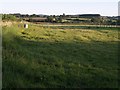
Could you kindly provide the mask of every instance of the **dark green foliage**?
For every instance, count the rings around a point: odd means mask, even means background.
[[[88,26],[90,25],[84,26],[76,26],[73,25],[69,26],[59,26],[53,27],[55,26],[50,26],[50,28],[57,29],[86,29],[90,30],[88,29],[97,30],[105,30],[103,29],[108,30],[112,30],[110,29],[115,30],[119,30],[120,28],[120,27],[111,27],[110,25],[106,25],[96,26],[98,25],[92,26]],[[46,27],[48,26],[43,26]]]
[[[120,25],[120,19],[117,20],[117,25]]]
[[[53,22],[54,21],[54,17],[52,16],[48,16],[47,19],[48,22]]]
[[[18,19],[14,16],[9,14],[3,14],[2,17],[3,22],[4,20],[7,21],[16,21]]]
[[[103,21],[101,17],[100,17],[93,17],[91,20],[92,23],[97,24],[104,24],[102,23]]]

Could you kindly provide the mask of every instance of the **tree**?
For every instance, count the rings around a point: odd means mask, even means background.
[[[53,22],[54,20],[53,16],[48,16],[47,19],[48,22]]]
[[[64,18],[66,16],[64,12],[63,15]]]
[[[63,21],[63,17],[61,15],[59,18],[59,22],[62,22]]]
[[[2,16],[2,20],[11,21],[16,21],[18,19],[14,16],[9,14],[3,14]]]
[[[32,14],[31,17],[36,17],[36,14]]]
[[[117,20],[117,25],[120,25],[120,19]]]

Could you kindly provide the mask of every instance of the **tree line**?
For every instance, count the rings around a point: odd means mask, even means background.
[[[2,14],[2,20],[5,21],[16,21],[27,20],[24,18],[28,18],[28,21],[33,21],[35,20],[30,18],[35,17],[47,18],[43,21],[45,22],[56,23],[82,23],[80,22],[88,24],[93,24],[102,25],[100,24],[105,25],[120,25],[120,18],[119,16],[116,20],[116,17],[103,17],[99,15],[95,14],[97,15],[92,15],[88,14],[87,16],[87,14],[83,15],[79,16],[81,15],[65,15],[63,12],[63,15],[35,15],[37,14],[30,15],[26,14],[28,15],[14,14]],[[83,18],[85,18],[85,20],[80,20]]]

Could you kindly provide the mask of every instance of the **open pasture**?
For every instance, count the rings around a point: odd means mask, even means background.
[[[3,27],[3,83],[3,88],[10,88],[8,87],[17,88],[31,88],[53,88],[57,87],[64,88],[78,88],[76,87],[83,88],[118,88],[119,84],[118,82],[120,79],[118,76],[118,68],[119,70],[118,61],[118,43],[120,42],[120,38],[118,36],[120,32],[117,28],[86,28],[84,27],[80,28],[80,26],[72,27],[69,26],[65,27],[56,26],[52,27],[48,26],[40,26],[31,24],[28,29],[18,28],[18,26],[16,25],[9,27]]]

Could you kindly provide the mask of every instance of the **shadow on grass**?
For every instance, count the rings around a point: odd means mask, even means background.
[[[101,88],[99,87],[106,88],[117,88],[118,86],[118,78],[117,74],[118,64],[118,43],[116,42],[93,42],[89,43],[81,42],[71,42],[67,43],[63,42],[54,42],[38,41],[32,41],[23,39],[20,37],[13,37],[13,39],[9,41],[6,41],[3,37],[3,88],[37,88],[49,88],[47,87],[54,88],[56,87],[61,88],[78,88],[76,87],[85,88]]]
[[[57,29],[87,29],[90,30],[88,29],[97,30],[119,30],[120,28],[120,27],[110,27],[96,26],[49,26],[50,27],[48,28]],[[44,26],[44,27],[48,27],[48,26]]]

